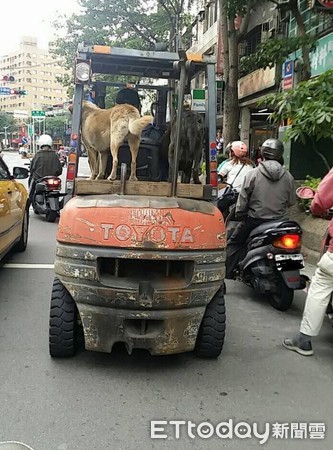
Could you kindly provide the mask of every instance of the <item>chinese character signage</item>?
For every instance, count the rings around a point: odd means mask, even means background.
[[[311,76],[321,75],[320,74],[333,67],[333,35],[332,33],[326,36],[325,36],[317,41],[317,46],[315,50],[310,54],[311,68]]]

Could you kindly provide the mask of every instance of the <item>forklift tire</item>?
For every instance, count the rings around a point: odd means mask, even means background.
[[[199,330],[196,342],[195,351],[196,356],[203,358],[217,358],[221,353],[223,348],[225,335],[226,323],[226,314],[223,285],[221,287],[207,306]]]
[[[67,290],[63,285],[58,278],[55,278],[52,289],[49,328],[49,352],[51,357],[71,357],[75,355],[78,346],[77,342],[78,332],[78,313],[75,302]]]

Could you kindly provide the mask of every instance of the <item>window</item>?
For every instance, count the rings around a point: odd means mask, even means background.
[[[2,160],[0,158],[0,180],[6,180],[10,179],[10,175],[4,164]]]

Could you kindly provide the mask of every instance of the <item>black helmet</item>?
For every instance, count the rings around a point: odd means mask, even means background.
[[[263,158],[267,160],[275,160],[279,161],[281,159],[284,152],[284,147],[283,143],[279,140],[278,139],[270,138],[265,141],[262,145],[261,152]]]

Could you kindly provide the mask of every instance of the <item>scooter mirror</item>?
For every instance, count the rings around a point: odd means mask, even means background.
[[[296,192],[297,197],[301,199],[312,199],[314,198],[316,191],[311,188],[306,186],[302,186],[297,189]]]

